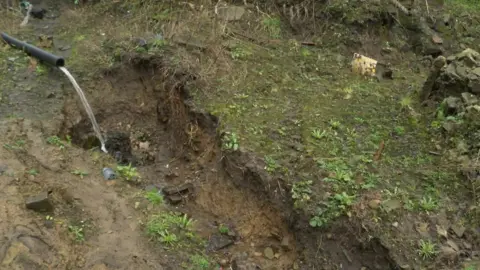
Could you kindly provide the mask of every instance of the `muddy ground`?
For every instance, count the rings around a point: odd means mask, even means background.
[[[38,9],[25,28],[19,26],[24,15],[15,4],[1,11],[0,27],[9,34],[65,57],[67,66],[83,88],[107,141],[108,154],[102,153],[87,116],[72,86],[61,72],[5,44],[1,49],[0,148],[0,269],[412,269],[478,269],[478,206],[475,158],[477,154],[472,128],[452,130],[448,121],[459,123],[460,117],[448,120],[435,117],[445,107],[444,98],[473,88],[448,91],[447,71],[429,76],[433,59],[440,55],[451,56],[467,48],[478,49],[480,7],[466,0],[457,2],[428,1],[427,23],[435,35],[431,36],[389,4],[340,1],[336,3],[301,1],[238,3],[125,1],[84,3],[41,0],[29,2]],[[360,77],[350,73],[350,59],[355,51],[383,61],[394,72],[393,80]],[[428,77],[435,81],[424,100],[420,100]],[[116,179],[104,179],[103,168],[116,169]]]

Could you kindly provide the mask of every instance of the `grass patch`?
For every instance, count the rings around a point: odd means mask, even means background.
[[[153,204],[157,205],[159,204],[163,204],[164,200],[164,197],[159,192],[157,189],[153,189],[147,192],[146,191],[145,197],[147,200]]]
[[[140,180],[140,176],[137,170],[137,168],[133,167],[132,164],[130,164],[126,166],[120,165],[118,165],[116,169],[120,176],[127,181],[138,181]]]
[[[436,256],[437,252],[436,244],[432,243],[430,240],[424,241],[426,240],[420,240],[419,243],[419,247],[418,251],[417,251],[419,255],[423,260],[427,260],[431,259]]]
[[[152,215],[149,219],[146,225],[147,233],[153,239],[163,244],[167,248],[182,246],[182,247],[187,246],[190,244],[198,244],[198,239],[192,230],[195,221],[187,216],[186,214],[182,215],[178,215],[177,213],[162,213],[157,215]]]

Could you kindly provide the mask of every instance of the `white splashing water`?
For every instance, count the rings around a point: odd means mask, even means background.
[[[70,81],[74,87],[81,100],[81,101],[92,124],[93,128],[94,131],[101,144],[101,150],[107,154],[107,150],[105,146],[105,142],[100,131],[99,125],[96,121],[95,117],[89,104],[84,94],[84,93],[74,78],[68,70],[64,67],[59,67],[59,68],[67,77]]]

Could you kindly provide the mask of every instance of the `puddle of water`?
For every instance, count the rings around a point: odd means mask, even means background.
[[[99,126],[97,122],[90,106],[84,94],[84,93],[74,78],[68,70],[64,67],[59,67],[59,68],[67,77],[70,81],[74,87],[82,102],[89,118],[91,122],[95,133],[101,144],[101,150],[107,154],[107,150],[105,146],[105,142],[101,133],[100,130]]]

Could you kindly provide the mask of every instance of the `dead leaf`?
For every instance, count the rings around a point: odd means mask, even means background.
[[[445,230],[442,226],[438,225],[436,225],[436,228],[438,235],[442,236],[446,238],[447,238],[448,232],[447,234],[447,230]]]

